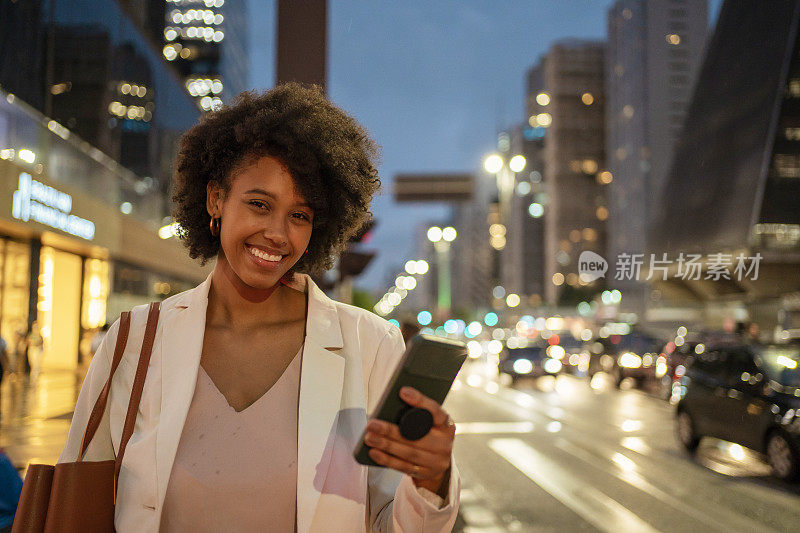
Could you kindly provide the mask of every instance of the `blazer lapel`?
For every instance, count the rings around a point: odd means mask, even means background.
[[[162,372],[161,380],[162,386],[161,410],[157,433],[156,469],[158,492],[158,509],[162,508],[178,445],[194,392],[199,368],[204,336],[207,305],[211,275],[205,282],[192,290],[184,302],[178,302],[163,324],[161,364]]]
[[[299,533],[307,533],[311,527],[318,502],[325,484],[338,424],[337,415],[340,409],[345,371],[345,359],[336,351],[343,346],[341,331],[335,306],[307,276],[295,276],[306,287],[296,287],[308,293],[308,307],[306,333],[301,370],[298,413],[297,527]]]

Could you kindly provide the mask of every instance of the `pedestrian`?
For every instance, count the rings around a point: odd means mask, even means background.
[[[41,373],[43,352],[43,339],[40,328],[37,321],[33,321],[26,339],[28,359],[31,371],[30,376],[32,381],[37,381]]]
[[[105,322],[93,337],[91,342],[90,349],[92,356],[96,353],[100,346],[103,340],[107,334],[110,324],[107,322]]]
[[[8,347],[6,341],[0,336],[0,385],[2,385],[2,381],[4,374],[4,372],[13,370],[10,359],[8,355]]]
[[[3,450],[0,448],[0,533],[9,533],[12,525],[20,497],[23,482],[15,468]]]
[[[0,336],[0,421],[2,418],[2,388],[4,373],[13,371],[10,359],[8,356],[8,347],[6,341]]]
[[[455,425],[440,405],[412,389],[401,397],[409,404],[430,410],[435,427],[419,441],[403,440],[396,425],[368,420],[405,348],[399,329],[370,312],[329,300],[308,275],[324,271],[368,218],[370,202],[380,183],[375,166],[378,148],[356,121],[328,101],[319,89],[287,83],[263,94],[243,93],[230,104],[208,114],[181,138],[176,165],[175,218],[191,258],[216,261],[214,270],[200,286],[164,300],[134,432],[125,452],[116,495],[115,522],[117,531],[312,531],[450,531],[457,515],[460,481],[452,456]],[[110,389],[109,409],[87,451],[85,460],[104,460],[115,456],[148,312],[146,305],[133,308],[129,342]],[[90,411],[107,378],[120,321],[116,321],[92,361],[76,406],[68,438],[60,462],[75,461]],[[387,468],[362,466],[352,456],[366,425],[371,459]]]

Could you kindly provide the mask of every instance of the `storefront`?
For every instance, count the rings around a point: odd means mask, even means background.
[[[10,355],[21,370],[28,360],[33,372],[74,369],[89,360],[91,340],[101,326],[116,319],[122,311],[136,305],[163,298],[194,286],[207,275],[209,267],[202,268],[188,257],[176,239],[162,240],[158,235],[156,225],[122,213],[111,205],[62,183],[55,183],[35,167],[7,158],[0,158],[0,335],[6,341]]]

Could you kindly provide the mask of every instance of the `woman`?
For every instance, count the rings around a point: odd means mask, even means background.
[[[433,412],[435,427],[419,442],[404,441],[395,425],[370,420],[366,437],[373,460],[387,468],[361,466],[353,460],[353,450],[404,348],[399,330],[373,314],[329,300],[305,273],[329,269],[335,256],[369,216],[370,201],[380,184],[375,167],[376,146],[364,130],[318,91],[290,83],[259,96],[244,93],[231,106],[210,114],[182,137],[176,168],[175,215],[191,257],[204,261],[217,257],[214,271],[202,285],[164,301],[134,433],[126,449],[120,474],[115,521],[118,531],[383,531],[450,531],[458,506],[459,478],[451,457],[455,426],[440,405],[410,389],[404,400]],[[109,459],[118,448],[147,314],[147,306],[134,308],[127,348],[112,385],[108,411],[87,452],[86,460]],[[60,461],[75,461],[89,413],[106,379],[120,322],[114,323],[92,362],[78,400],[68,440]]]

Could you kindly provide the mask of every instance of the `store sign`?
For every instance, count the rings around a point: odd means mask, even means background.
[[[32,179],[31,175],[27,173],[20,173],[18,190],[13,193],[12,216],[17,219],[25,221],[32,220],[87,240],[92,240],[95,233],[95,224],[70,213],[72,206],[72,199],[70,195]]]

